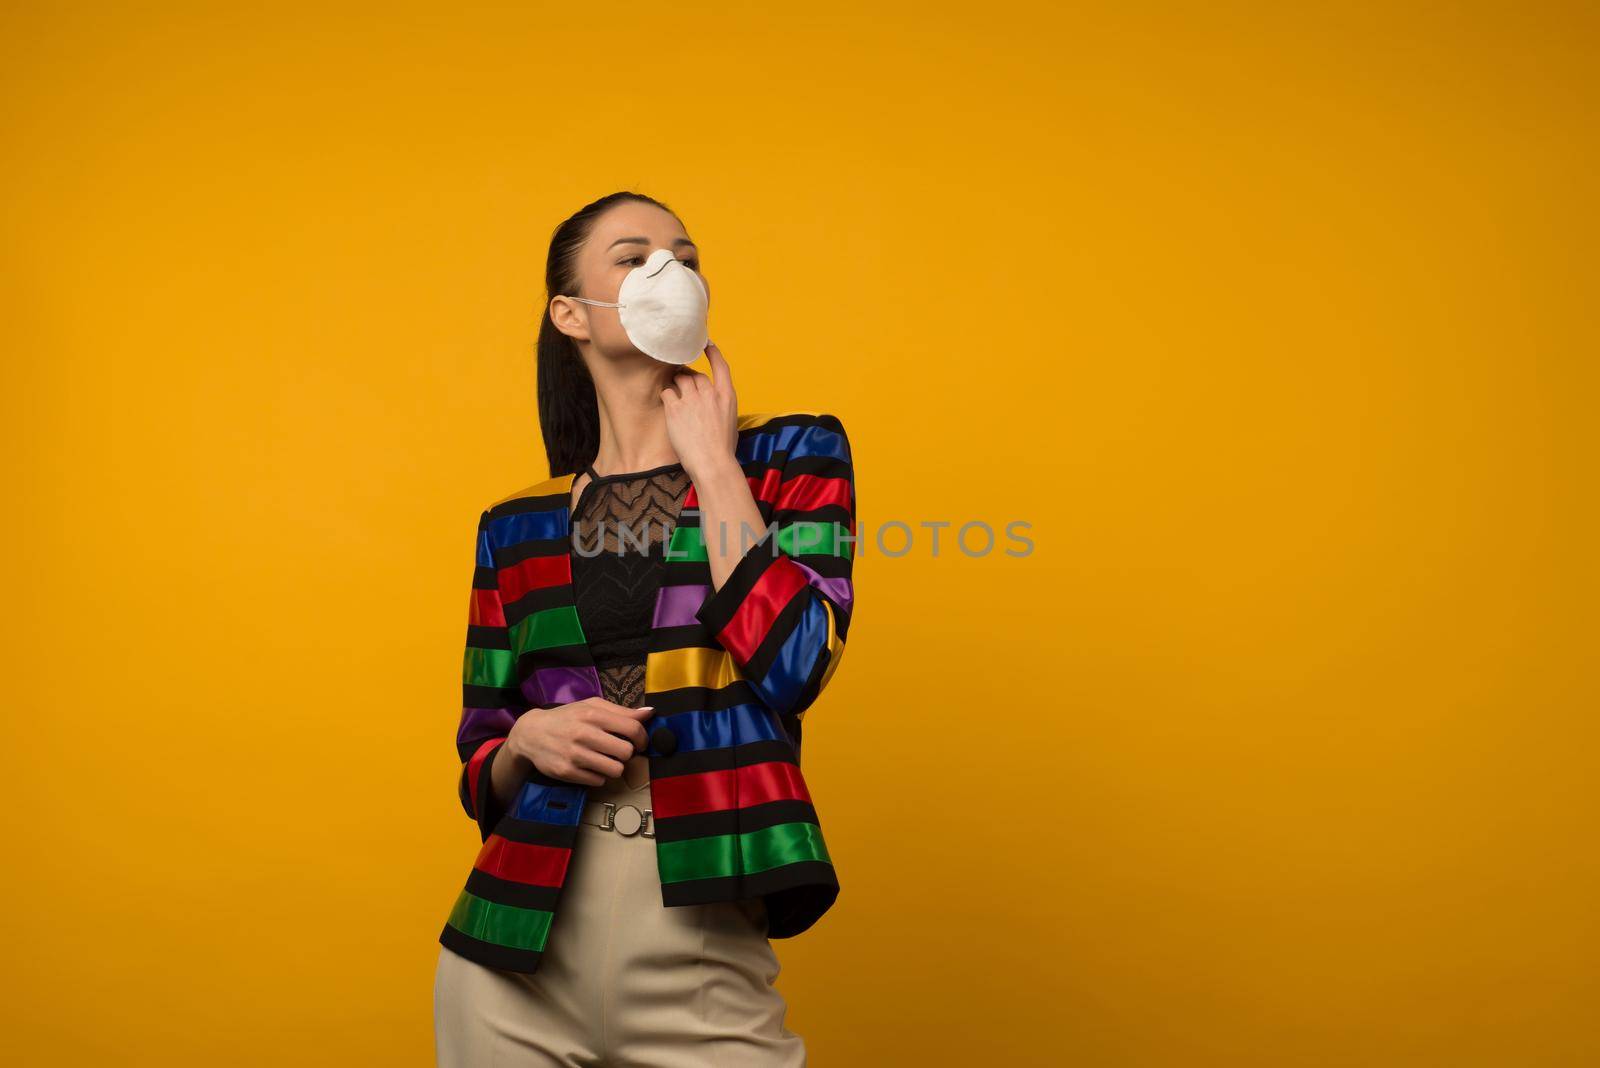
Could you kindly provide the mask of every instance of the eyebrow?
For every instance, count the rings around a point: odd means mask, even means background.
[[[606,251],[608,252],[618,244],[631,243],[650,244],[648,237],[638,236],[619,238],[609,246]],[[697,247],[694,242],[686,238],[677,238],[672,243],[674,247],[686,245],[692,247]]]

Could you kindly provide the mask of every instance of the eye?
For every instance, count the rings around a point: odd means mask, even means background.
[[[619,261],[619,265],[641,265],[646,261],[647,257],[640,255],[635,255]],[[700,260],[696,257],[691,258],[679,261],[689,268],[698,272],[700,268]]]

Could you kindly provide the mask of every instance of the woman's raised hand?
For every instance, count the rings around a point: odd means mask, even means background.
[[[504,744],[516,755],[529,760],[539,771],[554,778],[596,787],[622,774],[624,762],[648,747],[648,737],[643,722],[654,714],[652,706],[630,708],[599,698],[591,698],[546,709],[531,709],[517,718]]]
[[[733,460],[738,432],[737,418],[738,407],[729,367],[719,348],[708,340],[706,352],[711,371],[709,376],[686,367],[674,376],[672,385],[661,391],[669,440],[691,479]]]

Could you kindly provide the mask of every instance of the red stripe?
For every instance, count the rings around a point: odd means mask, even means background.
[[[572,581],[569,555],[565,552],[547,556],[531,557],[508,567],[501,568],[499,572],[503,600],[507,603],[514,602],[529,591],[567,584]]]
[[[776,617],[795,595],[808,585],[805,573],[787,556],[780,554],[766,568],[740,603],[729,622],[717,635],[721,644],[740,661],[749,661],[768,634]]]
[[[759,478],[752,478],[748,475],[743,477],[750,489],[750,495],[769,504],[778,498],[778,487],[784,477],[784,473],[780,467],[768,467]],[[694,483],[690,483],[690,492],[683,499],[683,512],[699,507],[699,494],[694,493]]]
[[[848,508],[850,504],[850,479],[843,477],[828,477],[811,474],[799,474],[784,482],[781,468],[769,468],[759,477],[745,477],[755,500],[773,505],[776,509],[798,511],[812,510],[829,505],[838,505]],[[682,507],[686,510],[698,507],[698,499],[692,484]]]
[[[747,479],[751,485],[752,493],[756,500],[770,503],[776,501],[779,496],[782,477],[782,468],[767,468],[759,479]]]
[[[477,818],[481,815],[476,811],[479,797],[478,786],[483,763],[493,749],[506,741],[505,737],[494,737],[486,740],[468,760],[467,769],[469,795],[474,811],[474,817]]]
[[[677,776],[655,777],[651,782],[651,807],[656,818],[665,818],[696,813],[749,807],[777,800],[812,801],[797,765],[782,761],[771,761],[732,769]]]
[[[515,842],[492,833],[485,842],[474,864],[477,869],[506,880],[533,885],[559,887],[563,885],[571,854],[571,848]]]
[[[850,480],[843,477],[827,477],[810,474],[800,474],[782,484],[774,505],[778,510],[809,511],[832,505],[849,508],[851,499]]]
[[[469,613],[469,624],[481,626],[506,626],[501,600],[497,590],[473,588]]]

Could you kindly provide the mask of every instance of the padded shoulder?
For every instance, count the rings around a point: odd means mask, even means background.
[[[530,507],[538,507],[544,498],[559,497],[562,505],[570,498],[571,487],[576,475],[569,473],[539,481],[500,498],[491,504],[486,510],[491,513],[513,510],[522,511]]]

